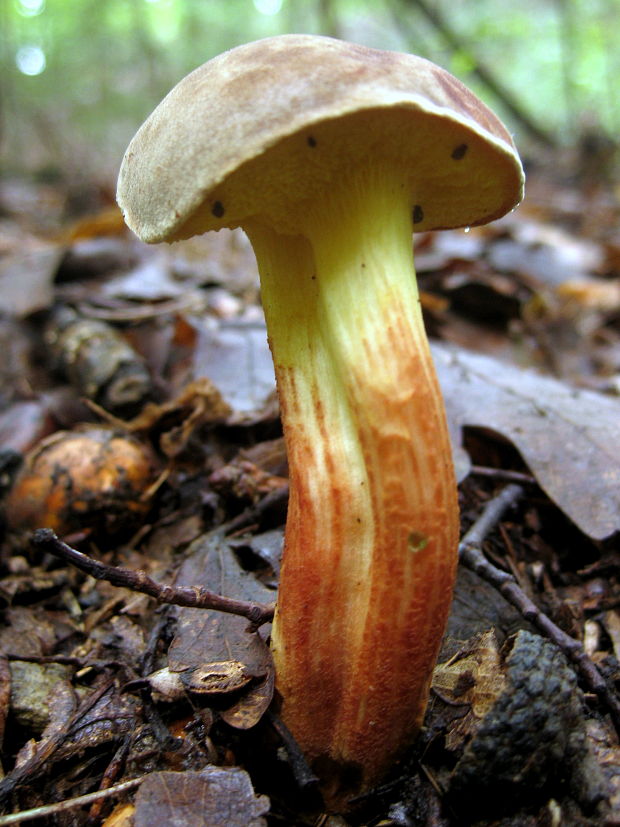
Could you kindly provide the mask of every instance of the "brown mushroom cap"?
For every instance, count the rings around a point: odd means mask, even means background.
[[[403,185],[410,189],[414,229],[423,230],[470,226],[488,222],[511,210],[523,196],[523,171],[511,137],[499,119],[456,78],[427,60],[407,54],[375,50],[329,38],[307,35],[283,35],[240,46],[209,61],[182,80],[147,119],[127,149],[119,175],[118,200],[130,229],[147,242],[179,239],[221,227],[235,227],[257,216],[281,232],[301,232],[305,200],[324,196],[331,184],[361,164],[394,161],[402,171]]]

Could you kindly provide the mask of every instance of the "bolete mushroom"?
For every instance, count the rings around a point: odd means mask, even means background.
[[[179,83],[148,118],[127,149],[119,176],[118,200],[130,228],[147,242],[172,241],[224,227],[242,227],[251,240],[258,262],[268,334],[274,362],[290,468],[290,497],[282,571],[272,641],[283,718],[336,801],[377,781],[412,740],[423,719],[430,679],[448,614],[457,558],[458,506],[445,413],[423,325],[412,254],[412,231],[479,225],[507,213],[522,197],[523,171],[511,137],[498,118],[453,76],[424,59],[315,36],[283,35],[240,46],[207,62]]]

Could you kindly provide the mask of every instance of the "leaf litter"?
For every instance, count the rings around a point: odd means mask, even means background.
[[[148,487],[149,511],[141,526],[110,544],[95,525],[84,523],[73,539],[87,553],[149,572],[161,582],[205,586],[226,595],[265,603],[274,600],[282,542],[282,509],[263,508],[263,504],[286,493],[286,467],[253,255],[242,234],[224,232],[167,247],[145,248],[125,234],[115,209],[42,234],[60,214],[12,223],[8,204],[0,276],[10,287],[3,293],[0,335],[8,344],[0,412],[2,443],[17,457],[52,432],[100,422],[136,438],[158,454],[163,472]],[[620,241],[612,229],[618,205],[603,198],[587,211],[558,184],[534,184],[534,196],[517,213],[487,228],[422,236],[415,245],[423,305],[447,409],[460,485],[464,526],[511,472],[529,481],[522,504],[487,543],[487,550],[555,620],[588,637],[588,653],[608,675],[617,677],[619,583],[614,537],[620,528],[620,333],[618,329]],[[248,632],[246,619],[211,611],[174,607],[155,614],[155,602],[35,558],[24,537],[4,536],[3,596],[6,631],[0,639],[3,663],[0,719],[9,723],[12,748],[5,737],[6,799],[13,809],[49,800],[55,784],[65,798],[93,790],[105,769],[110,778],[144,777],[131,812],[135,824],[166,823],[263,824],[269,810],[279,823],[313,823],[296,802],[295,786],[264,718],[275,690],[266,629]],[[437,669],[425,768],[427,776],[449,780],[451,766],[475,739],[476,726],[489,727],[490,697],[503,691],[514,633],[529,624],[490,587],[465,570],[460,575],[441,667]],[[53,329],[59,308],[68,308],[79,325],[105,321],[149,370],[148,405],[131,412],[109,410],[96,395],[85,405],[89,369],[60,372],[47,351],[42,331]],[[619,813],[620,757],[610,723],[590,715],[586,721],[589,756],[608,778],[610,812]],[[370,802],[371,819],[433,806],[437,793],[414,771],[386,805]],[[566,819],[597,808],[596,791],[553,789]],[[0,466],[2,491],[10,491],[14,461],[7,454]],[[41,696],[62,700],[52,718],[41,717]],[[126,759],[113,758],[122,739],[128,739]],[[448,758],[433,734],[441,732],[452,755]],[[33,604],[33,608],[8,608],[14,598]],[[552,817],[544,803],[535,817]],[[583,216],[604,215],[598,225]]]

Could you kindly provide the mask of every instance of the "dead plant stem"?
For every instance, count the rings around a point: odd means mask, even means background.
[[[613,720],[616,729],[620,732],[620,700],[615,692],[586,653],[581,643],[564,632],[524,593],[517,583],[513,575],[494,566],[485,556],[481,547],[484,540],[501,519],[507,509],[517,503],[524,493],[521,486],[513,484],[507,486],[495,497],[487,503],[481,515],[464,536],[459,546],[459,554],[460,562],[496,588],[509,603],[519,610],[523,617],[531,623],[544,635],[556,644],[569,660],[573,662],[586,686],[605,704]]]
[[[199,586],[185,587],[158,584],[142,570],[133,570],[107,565],[84,554],[66,544],[51,529],[39,529],[33,533],[32,543],[37,550],[50,553],[98,580],[104,580],[114,585],[149,595],[159,602],[195,608],[209,609],[242,616],[248,619],[255,629],[273,618],[273,606],[238,600],[223,596]]]

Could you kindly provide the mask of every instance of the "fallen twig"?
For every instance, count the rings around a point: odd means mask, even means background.
[[[106,768],[101,780],[98,791],[102,791],[113,788],[117,779],[121,776],[125,769],[126,765],[126,761],[129,754],[134,737],[133,731],[123,741],[115,753],[111,761]],[[93,803],[90,809],[86,823],[86,827],[101,823],[101,815],[105,801],[104,797],[99,797]]]
[[[59,654],[53,655],[35,655],[8,653],[6,656],[10,662],[16,661],[39,664],[57,664],[73,666],[79,669],[90,669],[98,671],[103,671],[107,669],[113,669],[126,668],[128,664],[119,660],[93,660],[86,657],[68,656]]]
[[[541,632],[558,646],[568,659],[574,663],[589,690],[595,693],[607,707],[612,717],[616,728],[620,733],[620,700],[614,689],[610,687],[601,673],[586,653],[581,643],[564,632],[523,592],[512,575],[494,566],[484,555],[481,549],[481,544],[509,507],[515,504],[523,494],[521,486],[513,484],[506,487],[497,496],[487,503],[480,517],[463,537],[459,547],[460,562],[496,588],[508,602],[518,609],[525,619],[532,623]]]
[[[214,610],[246,617],[255,629],[273,619],[274,606],[238,600],[219,595],[200,586],[183,587],[158,584],[142,570],[134,570],[106,565],[74,549],[59,539],[51,529],[39,529],[33,533],[32,543],[40,551],[47,552],[64,560],[97,580],[104,580],[114,585],[149,595],[161,603],[173,604],[188,607]]]
[[[251,505],[234,518],[227,523],[224,527],[228,536],[238,531],[256,523],[260,524],[266,514],[272,510],[279,511],[285,514],[289,495],[289,485],[284,485],[272,491],[261,499],[258,503]]]
[[[475,476],[489,477],[498,480],[527,485],[533,485],[537,484],[536,479],[530,474],[512,470],[482,466],[472,465],[470,471],[471,474]]]
[[[114,786],[103,789],[71,799],[10,814],[0,817],[0,827],[16,824],[29,820],[50,816],[89,804],[100,799],[123,793],[140,785],[147,776],[143,776],[120,783]]]
[[[18,787],[30,784],[43,773],[50,763],[55,753],[68,737],[72,727],[80,721],[101,699],[114,685],[112,681],[108,681],[89,695],[75,708],[77,702],[73,698],[71,709],[65,712],[70,716],[65,720],[59,720],[49,724],[44,732],[40,741],[35,745],[33,754],[6,774],[0,782],[0,807],[4,804]]]
[[[269,709],[266,715],[272,726],[279,736],[287,753],[292,771],[299,788],[305,790],[314,787],[318,785],[318,777],[314,774],[300,748],[290,731],[279,716]]]

